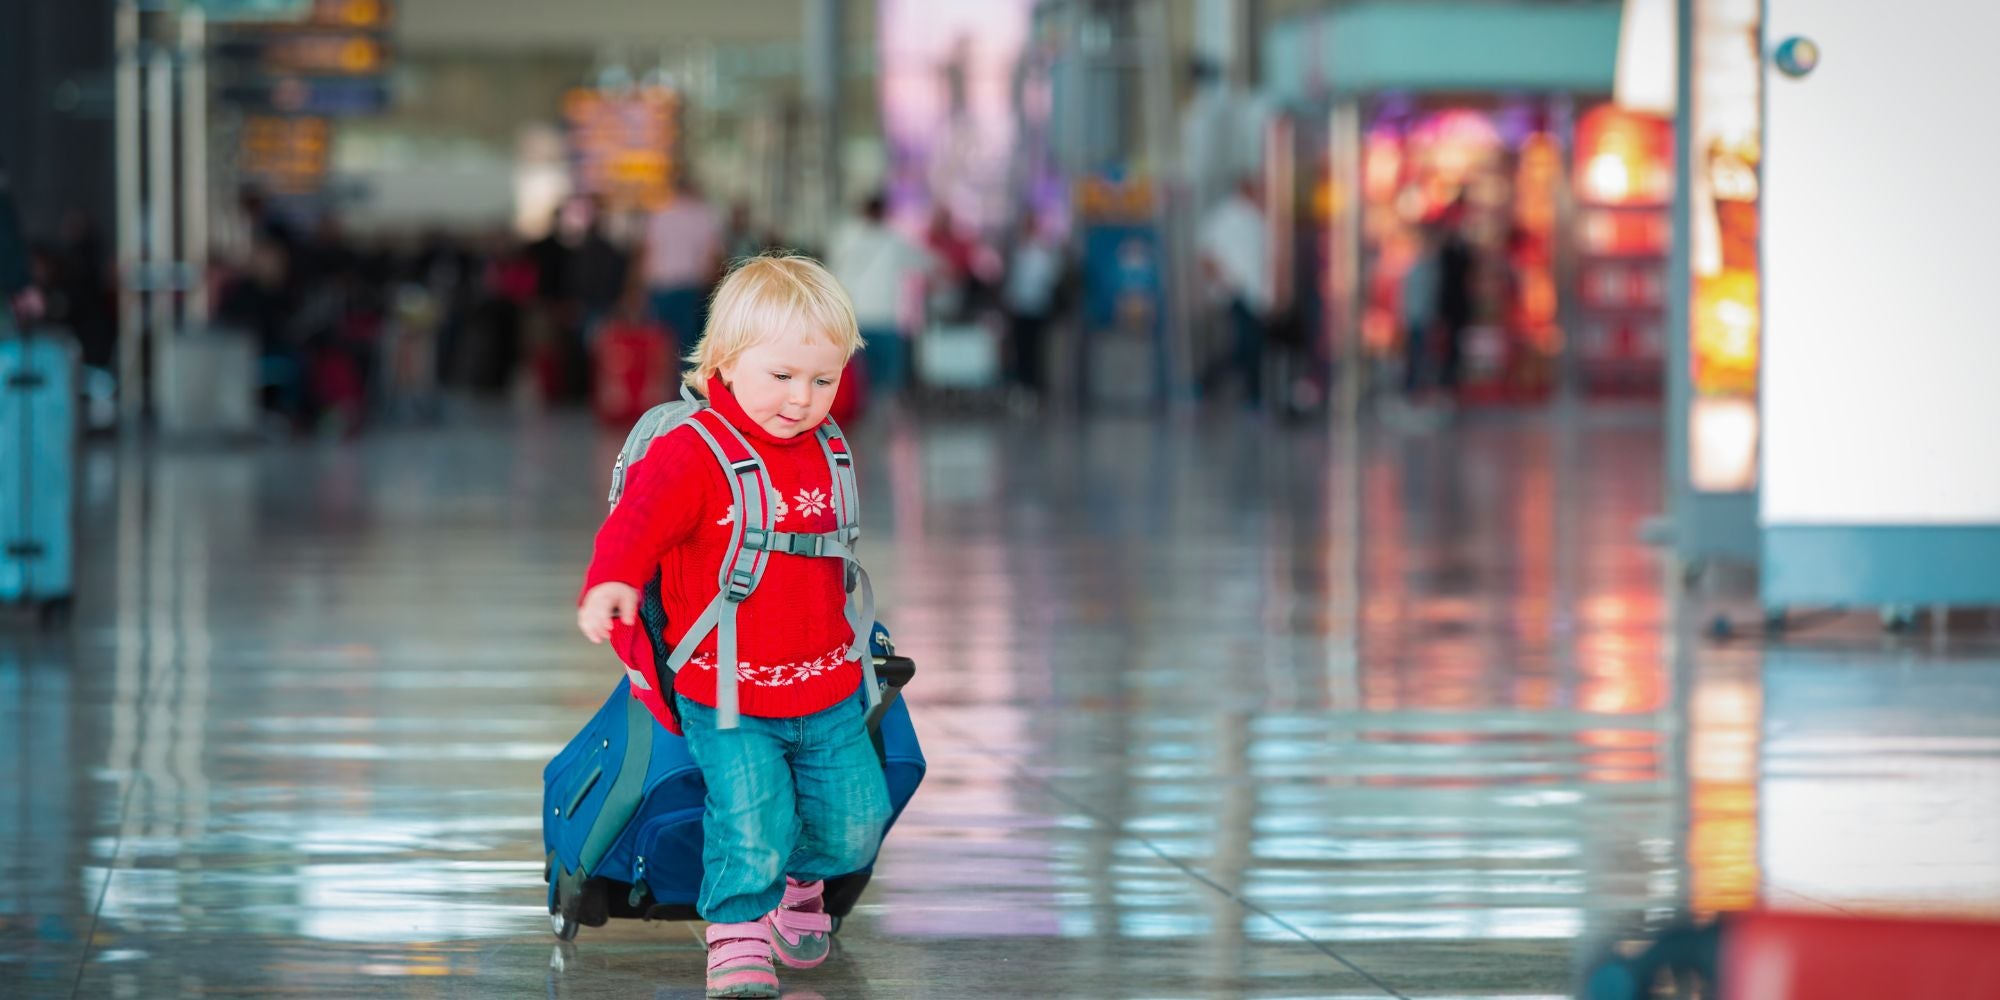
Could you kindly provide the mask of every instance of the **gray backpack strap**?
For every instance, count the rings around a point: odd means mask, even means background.
[[[859,589],[862,599],[858,606],[850,599],[845,611],[854,634],[854,641],[848,652],[848,659],[859,661],[863,669],[868,708],[873,709],[881,699],[869,643],[874,628],[876,610],[872,582],[856,554],[860,533],[860,494],[845,436],[831,418],[821,424],[816,433],[829,468],[837,527],[833,544],[826,546],[826,555],[842,558],[846,561],[846,586],[850,595]]]
[[[608,502],[614,506],[622,495],[627,469],[644,457],[654,439],[667,433],[707,406],[704,402],[693,396],[683,388],[683,399],[658,405],[648,410],[634,425],[622,446],[613,469]]]
[[[647,454],[653,441],[670,432],[705,407],[706,403],[683,386],[681,400],[657,405],[642,415],[629,432],[612,470],[608,503],[615,508],[625,488],[627,470]],[[626,672],[633,688],[652,691],[651,683],[644,673],[627,665]],[[680,664],[675,663],[672,668],[677,670]]]
[[[857,548],[860,535],[860,495],[845,437],[836,423],[829,418],[818,428],[816,432],[829,468],[837,530],[841,541],[851,549]],[[846,575],[846,587],[851,593],[857,584],[856,575],[860,568],[858,562],[851,562]]]
[[[846,554],[855,585],[860,592],[861,600],[857,607],[850,599],[847,609],[848,620],[854,631],[855,640],[848,652],[849,659],[858,661],[862,669],[867,708],[872,712],[881,702],[881,693],[874,662],[869,646],[876,620],[876,606],[872,582],[867,572],[849,550]]]
[[[719,729],[736,729],[739,723],[737,636],[736,622],[738,606],[755,590],[769,562],[769,551],[745,543],[746,534],[759,535],[770,532],[770,511],[767,499],[771,489],[763,463],[747,440],[723,419],[710,421],[694,420],[690,423],[722,464],[737,514],[731,525],[729,552],[718,574],[718,596],[696,624],[696,628],[711,623],[716,635],[717,665],[716,704]],[[683,636],[682,648],[689,651],[708,633],[704,626],[700,632],[692,628]],[[724,445],[708,424],[720,424],[733,439],[734,451]],[[676,670],[687,661],[679,649],[669,661]]]
[[[829,417],[817,430],[816,434],[829,467],[832,482],[833,504],[839,529],[847,536],[842,539],[851,547],[858,541],[861,512],[859,488],[853,470],[851,453],[847,449],[845,437],[836,423]]]

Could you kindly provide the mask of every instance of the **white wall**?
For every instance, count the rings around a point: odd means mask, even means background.
[[[513,231],[517,206],[517,168],[511,161],[496,158],[482,161],[460,161],[433,167],[343,171],[335,176],[338,186],[359,192],[352,200],[341,204],[341,222],[354,233],[414,233],[433,228],[464,232]]]
[[[2000,159],[1993,121],[2000,69],[1991,48],[2000,35],[2000,4],[1915,0],[1892,6],[1864,0],[1769,0],[1767,33],[1772,49],[1790,35],[1805,35],[1821,45],[1821,67],[1800,81],[1767,69],[1764,261],[1766,284],[1762,520],[1766,525],[2000,524]]]
[[[803,0],[730,0],[726,3],[701,0],[565,0],[560,4],[539,0],[404,0],[396,5],[394,32],[399,45],[454,50],[483,49],[574,49],[588,52],[624,44],[643,54],[647,45],[659,43],[749,41],[800,37],[803,23]],[[859,22],[859,17],[872,13],[873,1],[849,2],[850,31],[867,31],[873,21]]]

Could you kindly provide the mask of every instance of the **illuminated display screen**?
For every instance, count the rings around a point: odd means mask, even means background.
[[[1693,135],[1691,199],[1692,225],[1691,373],[1694,396],[1690,409],[1689,459],[1693,487],[1703,492],[1743,492],[1756,488],[1759,423],[1757,409],[1762,307],[1758,265],[1762,150],[1761,77],[1759,43],[1760,4],[1755,0],[1705,0],[1695,6],[1691,122]]]
[[[583,89],[571,90],[563,102],[576,188],[580,192],[602,196],[613,209],[656,209],[668,203],[673,195],[676,165],[675,150],[679,134],[680,98],[674,90],[644,86],[624,93]]]

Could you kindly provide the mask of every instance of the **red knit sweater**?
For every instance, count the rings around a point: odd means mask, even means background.
[[[622,496],[597,534],[584,590],[610,580],[641,588],[659,572],[669,643],[678,648],[688,627],[716,595],[718,576],[736,514],[721,464],[693,429],[684,425],[655,440],[644,457],[629,466]],[[738,608],[739,708],[745,716],[784,718],[818,713],[855,693],[861,680],[859,664],[844,658],[854,634],[845,617],[844,565],[840,560],[775,553],[755,591]],[[713,410],[743,434],[762,459],[778,496],[770,501],[773,528],[793,532],[828,532],[838,527],[830,502],[831,476],[817,436],[810,432],[781,440],[752,422],[719,379],[710,379],[708,394]],[[716,704],[715,636],[711,631],[673,683],[675,691],[711,708]],[[623,652],[647,641],[637,626],[614,623],[611,643]]]

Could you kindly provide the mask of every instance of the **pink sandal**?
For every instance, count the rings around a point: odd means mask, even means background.
[[[708,958],[706,996],[710,998],[776,998],[781,994],[772,958],[773,950],[771,929],[762,921],[756,922],[710,925],[707,930]]]
[[[823,882],[800,883],[788,878],[781,907],[764,916],[763,921],[770,929],[773,948],[778,961],[791,968],[806,969],[818,966],[828,958],[831,948],[831,918],[823,912]]]

